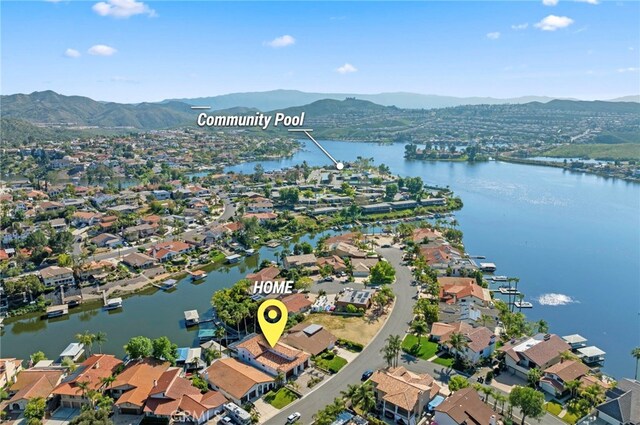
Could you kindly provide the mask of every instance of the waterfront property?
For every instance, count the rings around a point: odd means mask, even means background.
[[[204,376],[210,386],[221,393],[230,400],[240,405],[260,397],[270,391],[275,385],[275,379],[271,376],[249,365],[242,363],[236,359],[232,358],[225,358],[214,361],[205,371]]]
[[[473,387],[468,387],[459,390],[439,404],[435,409],[434,420],[437,424],[446,425],[478,424],[497,425],[498,414],[482,401],[477,391]]]
[[[570,350],[570,346],[562,339],[554,334],[544,334],[540,333],[531,337],[525,337],[519,340],[507,343],[498,350],[505,353],[505,363],[508,370],[512,373],[526,379],[529,371],[534,368],[538,368],[544,370],[561,361],[561,353]]]
[[[277,342],[275,346],[271,347],[262,334],[252,334],[242,340],[230,345],[228,348],[234,352],[238,359],[251,365],[271,375],[275,376],[281,373],[287,378],[300,375],[309,365],[309,361],[310,357],[308,353],[287,345],[282,342]]]

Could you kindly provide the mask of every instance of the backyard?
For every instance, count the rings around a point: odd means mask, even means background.
[[[275,393],[272,391],[265,395],[264,400],[271,405],[277,409],[281,409],[289,404],[298,398],[297,394],[286,388],[281,388]]]
[[[326,352],[319,355],[314,359],[317,366],[321,368],[329,371],[332,373],[337,373],[341,368],[347,364],[347,360],[337,355],[332,352]]]
[[[402,349],[406,352],[414,356],[422,359],[427,360],[433,357],[437,353],[438,349],[438,344],[430,341],[425,337],[420,337],[420,339],[413,335],[407,335],[402,343]]]

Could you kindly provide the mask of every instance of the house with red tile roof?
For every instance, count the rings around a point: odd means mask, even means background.
[[[170,363],[158,361],[154,359],[142,359],[127,364],[126,368],[117,376],[115,381],[109,386],[108,390],[116,400],[114,404],[117,411],[122,414],[142,414],[147,399],[150,392],[154,385],[162,375],[169,367]]]
[[[309,310],[313,304],[305,294],[301,293],[295,293],[282,296],[279,300],[283,302],[287,308],[287,310],[290,314],[295,313],[303,313]]]
[[[287,378],[301,374],[309,365],[310,355],[300,350],[280,342],[276,343],[275,347],[271,347],[262,334],[252,334],[241,340],[230,345],[230,349],[234,352],[239,360],[254,366],[268,374],[275,376],[281,373]]]
[[[54,388],[58,385],[65,375],[65,369],[34,369],[25,370],[19,373],[15,382],[9,388],[9,392],[10,398],[8,402],[8,407],[10,411],[24,411],[29,400],[40,397],[48,400],[54,396],[53,392]]]
[[[88,390],[99,390],[104,386],[102,379],[113,375],[118,367],[123,363],[113,355],[101,354],[94,354],[79,365],[75,372],[66,379],[53,390],[52,394],[60,397],[61,405],[65,407],[78,408],[90,404],[90,400],[86,396],[86,394],[78,384],[85,383],[88,385]]]
[[[267,374],[256,368],[232,358],[224,358],[213,362],[206,370],[204,375],[210,386],[221,393],[236,404],[241,405],[265,394],[271,390],[275,385],[275,381],[274,377]]]
[[[498,422],[499,415],[487,404],[482,401],[476,390],[471,387],[458,390],[435,408],[434,418],[434,422],[438,424],[447,425],[477,424],[490,425],[496,425]]]
[[[521,339],[508,342],[503,346],[499,348],[500,352],[504,353],[505,363],[508,369],[513,373],[526,379],[530,369],[535,368],[544,370],[561,361],[561,354],[566,351],[570,351],[570,345],[557,335],[553,334],[544,334],[540,333],[531,337],[525,337]]]
[[[438,342],[441,347],[455,355],[455,353],[465,358],[473,364],[478,363],[481,359],[490,357],[495,350],[496,344],[496,336],[492,331],[487,328],[482,326],[474,327],[467,323],[463,322],[456,322],[448,324],[441,322],[435,322],[432,326],[430,336],[432,340]],[[460,352],[449,345],[449,340],[454,333],[460,333],[465,337],[466,345]]]
[[[155,259],[159,261],[166,261],[176,256],[189,252],[193,249],[193,246],[184,242],[180,241],[168,241],[166,242],[157,243],[147,250],[147,254]]]
[[[486,306],[491,302],[491,295],[489,290],[478,285],[474,278],[460,277],[438,277],[438,282],[440,286],[440,301],[450,304],[470,305],[474,304]]]
[[[589,372],[590,368],[579,360],[561,360],[561,361],[545,369],[544,374],[540,380],[540,388],[544,391],[553,396],[559,398],[563,397],[568,391],[566,387],[566,383],[573,380],[579,380]]]
[[[246,279],[252,281],[272,281],[280,274],[280,270],[274,266],[269,266],[262,269],[257,272],[246,275]]]
[[[433,377],[425,373],[419,374],[408,371],[404,366],[376,371],[371,377],[377,401],[381,404],[382,413],[396,421],[402,421],[407,424],[416,424],[429,403],[440,392],[440,387]]]

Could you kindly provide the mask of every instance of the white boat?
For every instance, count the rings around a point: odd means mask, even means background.
[[[479,266],[480,270],[484,272],[495,272],[495,271],[497,268],[495,264],[493,263],[487,262],[483,262],[479,264]]]
[[[518,308],[533,308],[533,304],[529,302],[523,301],[521,302],[517,301],[513,304]]]
[[[501,287],[500,286],[499,291],[501,294],[507,294],[516,295],[519,293],[517,289],[516,288],[512,288]]]
[[[493,281],[500,282],[507,281],[509,277],[500,275],[498,276],[494,276],[490,278]]]
[[[107,310],[112,310],[117,309],[122,307],[122,298],[117,298],[107,299],[105,306],[104,304],[104,309]]]

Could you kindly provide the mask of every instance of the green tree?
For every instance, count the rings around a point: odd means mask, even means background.
[[[511,405],[520,409],[522,416],[521,424],[524,425],[527,417],[538,419],[545,415],[545,410],[544,406],[545,400],[544,395],[540,392],[532,388],[528,387],[514,386],[509,396],[509,401]]]
[[[28,401],[25,407],[24,413],[24,417],[27,421],[28,424],[37,423],[41,423],[42,419],[44,418],[46,406],[46,400],[42,397],[34,397]]]
[[[468,341],[465,335],[459,332],[453,332],[450,336],[448,342],[451,348],[455,350],[455,357],[460,359],[460,355],[463,351],[468,345]]]
[[[398,185],[394,183],[390,184],[385,187],[385,200],[390,201],[392,201],[399,190]]]
[[[153,345],[151,339],[143,336],[137,336],[130,339],[124,347],[126,353],[133,359],[137,359],[141,358],[150,357],[153,353]]]
[[[402,348],[402,338],[398,335],[389,335],[385,341],[386,343],[384,347],[380,350],[383,354],[387,363],[388,367],[397,367],[400,353]]]
[[[97,410],[85,410],[81,411],[80,415],[73,418],[69,423],[69,425],[113,425],[113,422],[109,418],[109,412],[106,408],[102,408]]]
[[[94,335],[93,342],[97,343],[99,348],[99,351],[102,355],[102,348],[103,344],[107,342],[107,336],[105,332],[98,332]]]
[[[531,387],[536,388],[542,376],[542,372],[539,368],[535,367],[529,370],[527,374],[527,379],[528,383]]]
[[[431,325],[439,320],[439,309],[437,304],[433,304],[431,300],[424,298],[420,298],[416,303],[414,307],[414,314],[420,315],[427,324]]]
[[[466,388],[470,385],[468,380],[462,376],[458,375],[454,375],[449,381],[448,386],[450,391],[454,392],[460,389]]]
[[[638,364],[640,360],[640,347],[637,347],[632,350],[631,354],[634,358],[636,361],[634,378],[637,379],[639,379],[638,374]]]
[[[382,285],[394,283],[396,272],[394,268],[389,262],[385,261],[379,261],[376,265],[371,268],[370,272],[370,276],[369,280],[372,285]]]
[[[177,345],[172,343],[165,335],[161,337],[157,338],[152,341],[152,354],[156,359],[169,361],[174,366],[176,361],[177,355]]]
[[[417,344],[418,348],[421,346],[421,338],[428,333],[428,326],[426,322],[422,320],[414,320],[411,325],[410,330],[412,334],[416,336],[418,340]]]
[[[30,355],[30,357],[31,361],[34,365],[43,360],[46,360],[47,358],[45,354],[41,351],[38,351]]]
[[[302,291],[308,290],[313,284],[313,279],[307,276],[303,276],[299,278],[294,282],[294,288],[299,290]]]
[[[88,354],[90,354],[93,343],[95,339],[95,335],[88,332],[88,330],[83,333],[79,333],[75,335],[76,340],[86,348]]]
[[[58,257],[57,262],[58,266],[63,267],[72,267],[73,265],[73,259],[71,255],[67,254],[60,254]]]

